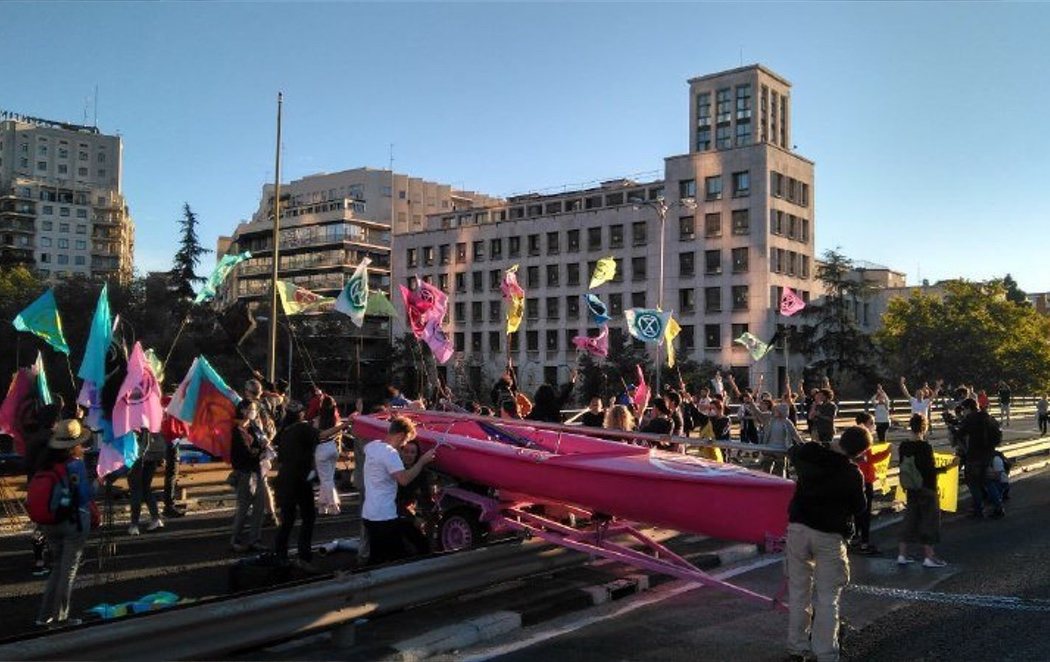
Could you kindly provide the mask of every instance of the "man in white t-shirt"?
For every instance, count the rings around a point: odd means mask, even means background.
[[[398,449],[416,436],[415,427],[410,419],[398,416],[391,418],[385,440],[370,440],[364,447],[364,473],[365,495],[362,509],[362,520],[368,536],[370,549],[369,561],[374,564],[386,563],[401,558],[405,551],[399,534],[396,500],[398,485],[406,485],[416,478],[426,465],[434,460],[437,449],[432,449],[421,455],[415,465],[408,469],[404,468]]]
[[[716,395],[724,395],[725,392],[722,375],[720,370],[716,370],[715,376],[710,380],[712,392]]]

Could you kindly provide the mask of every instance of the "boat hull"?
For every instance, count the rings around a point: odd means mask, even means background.
[[[524,423],[494,420],[489,424],[414,411],[408,415],[417,422],[417,438],[422,449],[438,448],[434,467],[462,481],[473,482],[503,491],[527,495],[539,501],[562,503],[621,518],[722,539],[761,543],[771,537],[782,537],[786,532],[788,504],[795,488],[792,481],[717,462],[572,433],[535,429]],[[383,438],[388,422],[382,418],[363,416],[355,418],[353,433],[363,440]],[[528,443],[523,447],[493,434],[493,424],[515,441]]]

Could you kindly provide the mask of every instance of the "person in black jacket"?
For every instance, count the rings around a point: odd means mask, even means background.
[[[557,390],[550,384],[542,384],[537,390],[535,394],[532,411],[525,417],[529,420],[556,423],[562,423],[561,412],[571,395],[578,374],[573,370],[570,376],[570,381]]]
[[[897,563],[901,565],[912,564],[915,560],[907,556],[908,543],[924,545],[924,567],[937,568],[943,567],[948,564],[935,556],[934,545],[940,541],[940,512],[937,490],[937,474],[948,471],[956,462],[940,468],[935,467],[933,448],[926,440],[929,420],[921,414],[913,414],[909,422],[912,438],[900,444],[898,452],[902,466],[909,457],[922,477],[922,487],[918,489],[906,489],[907,503],[901,530]]]
[[[994,454],[997,439],[1002,437],[999,425],[987,411],[980,410],[975,400],[968,398],[961,403],[962,420],[957,433],[963,449],[964,467],[964,479],[969,489],[972,499],[972,508],[971,517],[981,519],[984,515],[984,500],[988,469]],[[1000,517],[1004,514],[1003,505],[997,491],[988,491],[988,495],[995,507],[994,516]]]
[[[815,442],[793,446],[787,454],[798,475],[795,493],[789,506],[789,522],[785,555],[789,590],[789,615],[788,652],[792,659],[806,659],[815,654],[817,660],[839,660],[839,597],[850,576],[846,544],[853,532],[853,517],[866,508],[863,476],[853,461],[871,446],[871,433],[863,427],[855,426],[844,431],[839,439],[828,447]]]

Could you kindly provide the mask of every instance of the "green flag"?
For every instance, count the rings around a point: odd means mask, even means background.
[[[369,290],[369,292],[365,314],[368,315],[390,317],[397,317],[396,311],[386,294],[380,290]]]
[[[763,358],[769,352],[771,345],[764,342],[749,332],[744,332],[740,337],[736,338],[733,342],[740,344],[747,348],[753,360],[757,361]]]
[[[69,355],[69,348],[63,334],[62,325],[55,301],[53,289],[49,289],[14,318],[13,325],[18,331],[33,333],[43,339],[57,351]]]
[[[195,298],[193,303],[201,303],[213,299],[217,293],[218,288],[235,266],[252,256],[251,251],[245,251],[244,253],[232,255],[224,255],[220,260],[216,267]]]

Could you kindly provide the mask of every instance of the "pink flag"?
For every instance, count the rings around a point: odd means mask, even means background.
[[[508,301],[517,297],[524,298],[525,294],[524,289],[518,284],[516,273],[519,265],[514,265],[505,270],[504,277],[500,287],[503,298]]]
[[[427,343],[439,364],[445,364],[451,357],[454,351],[454,344],[443,331],[441,327],[441,320],[439,318],[428,320],[424,328],[422,339]]]
[[[159,386],[143,350],[140,342],[136,342],[129,357],[126,376],[120,387],[112,414],[113,432],[115,437],[121,437],[129,432],[145,428],[155,433],[160,432],[163,412],[160,402],[161,395]]]
[[[780,313],[785,316],[792,316],[806,307],[805,302],[793,291],[789,287],[784,287],[779,306]]]
[[[572,341],[578,351],[584,351],[590,354],[603,358],[607,357],[608,353],[608,325],[602,325],[600,334],[596,337],[591,337],[584,335],[574,337]]]
[[[425,281],[419,280],[419,287],[417,291],[419,296],[427,305],[427,310],[424,321],[436,320],[439,325],[441,323],[445,315],[447,308],[448,295],[435,286]]]
[[[422,339],[425,325],[426,325],[426,314],[429,309],[428,303],[419,296],[419,290],[410,290],[402,284],[399,287],[405,307],[408,326],[417,339]]]
[[[645,380],[644,374],[640,365],[636,365],[638,382],[635,388],[635,392],[632,398],[632,401],[635,407],[636,413],[639,417],[643,414],[648,404],[650,397],[650,390]]]

